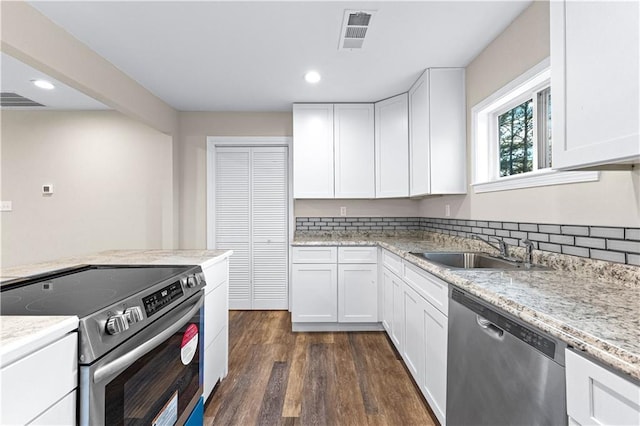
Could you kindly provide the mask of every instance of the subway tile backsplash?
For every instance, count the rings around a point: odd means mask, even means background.
[[[373,232],[406,231],[427,231],[462,237],[469,237],[474,234],[484,239],[494,236],[502,238],[508,243],[514,245],[524,238],[531,240],[536,248],[540,250],[571,255],[634,265],[640,265],[640,228],[611,227],[553,224],[544,224],[454,219],[409,217],[297,217],[296,222],[296,231],[306,231]]]

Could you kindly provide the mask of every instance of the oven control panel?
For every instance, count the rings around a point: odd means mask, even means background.
[[[147,317],[150,317],[174,301],[182,297],[184,293],[180,281],[177,281],[142,299]]]

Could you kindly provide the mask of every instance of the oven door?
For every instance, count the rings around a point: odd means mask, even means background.
[[[201,346],[203,334],[203,292],[199,292],[160,318],[90,366],[80,366],[80,389],[79,416],[81,425],[169,425],[185,423],[202,394],[203,351]]]

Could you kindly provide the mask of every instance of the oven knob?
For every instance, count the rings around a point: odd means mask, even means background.
[[[135,306],[133,307],[127,308],[124,313],[125,316],[129,324],[133,324],[142,321],[143,317],[141,308],[139,306]]]
[[[206,284],[204,278],[204,273],[200,272],[195,274],[197,285]]]
[[[183,287],[188,287],[188,278],[186,277],[182,277],[180,280],[181,283]]]
[[[187,287],[192,288],[196,286],[197,285],[196,276],[194,275],[192,275],[188,277]]]
[[[129,328],[129,324],[126,318],[125,314],[117,314],[108,318],[106,328],[107,333],[113,335],[121,333]]]

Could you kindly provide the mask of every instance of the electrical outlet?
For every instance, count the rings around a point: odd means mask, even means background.
[[[344,207],[340,207],[340,216],[346,216],[347,214],[347,208],[343,206]]]
[[[451,213],[450,210],[450,206],[451,205],[447,204],[445,206],[445,217],[450,217]]]
[[[8,212],[12,211],[12,201],[0,201],[0,211],[4,212]]]

